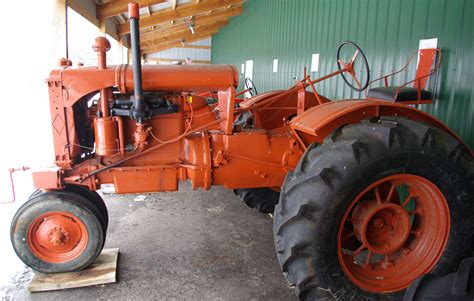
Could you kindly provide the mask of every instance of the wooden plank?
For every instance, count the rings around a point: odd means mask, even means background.
[[[112,249],[103,249],[102,252],[94,262],[87,269],[77,272],[73,272],[53,274],[48,274],[36,273],[27,289],[31,292],[48,291],[89,286],[116,282],[116,278],[117,262],[119,250],[117,247]]]
[[[213,47],[209,46],[195,45],[183,45],[185,46],[180,46],[176,48],[194,49],[204,49],[209,50]]]
[[[67,34],[67,7],[66,0],[57,0],[53,2],[54,8],[52,22],[52,28],[55,34],[51,35],[53,44],[51,57],[54,58],[56,64],[59,59],[68,57]]]
[[[134,2],[138,3],[140,8],[144,7],[148,7],[152,5],[168,1],[166,0],[115,0],[102,4],[96,5],[96,10],[97,18],[101,20],[115,16],[124,13],[128,12],[128,5],[130,2]]]
[[[242,12],[242,6],[238,6],[230,9],[225,9],[214,13],[210,15],[198,15],[193,18],[192,22],[195,27],[209,24],[210,23],[229,20],[228,19],[233,16],[240,15]],[[141,41],[144,42],[147,40],[153,39],[157,36],[167,34],[170,32],[184,28],[188,28],[188,25],[190,21],[188,18],[185,18],[175,22],[172,26],[168,25],[159,27],[152,31],[148,31],[141,33]]]
[[[161,35],[150,40],[140,41],[140,48],[144,49],[175,40],[180,40],[185,39],[194,35],[200,35],[217,30],[227,24],[227,21],[220,21],[222,22],[217,22],[203,26],[194,27],[195,33],[193,34],[188,28],[184,28],[178,31],[165,35]]]
[[[140,29],[144,29],[160,24],[173,21],[177,19],[183,18],[206,12],[210,10],[218,9],[223,7],[235,5],[242,5],[244,0],[209,0],[205,2],[185,4],[181,5],[175,9],[165,9],[161,11],[155,12],[149,17],[143,18],[140,21]],[[117,32],[120,36],[130,32],[130,24],[126,23],[127,24],[119,24],[117,28]]]
[[[169,22],[155,25],[149,28],[144,29],[140,31],[140,37],[146,37],[152,35],[161,30],[167,29],[176,26],[182,26],[183,24],[187,24],[191,21],[199,23],[200,22],[207,22],[207,23],[215,21],[224,20],[228,19],[230,17],[240,15],[242,12],[242,6],[234,6],[230,8],[225,7],[217,10],[211,15],[207,13],[203,13],[201,14],[174,20],[174,22]]]
[[[148,54],[162,51],[168,49],[177,47],[181,45],[186,42],[188,43],[201,40],[206,39],[210,37],[214,34],[218,32],[218,30],[213,31],[215,32],[211,32],[201,35],[194,35],[181,41],[173,41],[145,49],[141,50],[143,54]]]

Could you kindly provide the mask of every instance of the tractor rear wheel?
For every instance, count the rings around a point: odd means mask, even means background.
[[[279,203],[275,208],[274,231],[277,256],[286,278],[290,284],[295,286],[297,296],[304,300],[334,299],[347,300],[373,299],[386,300],[397,300],[401,298],[405,289],[418,277],[429,272],[439,276],[455,271],[461,260],[469,255],[473,228],[472,217],[474,206],[474,160],[468,149],[447,133],[431,126],[404,118],[382,118],[341,128],[326,139],[322,145],[312,145],[304,154],[295,170],[286,177]]]
[[[234,192],[248,207],[257,209],[260,212],[266,214],[274,212],[275,205],[277,204],[279,199],[280,193],[276,191],[269,188],[245,188],[241,189],[234,189]]]
[[[34,270],[44,273],[54,273],[80,270],[91,264],[101,252],[105,238],[105,231],[103,225],[102,216],[95,206],[89,201],[80,195],[66,191],[52,191],[38,194],[20,207],[13,219],[10,231],[11,242],[16,253],[23,262]]]

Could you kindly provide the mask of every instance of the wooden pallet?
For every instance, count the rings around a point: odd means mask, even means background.
[[[53,274],[48,274],[36,273],[27,289],[31,292],[48,291],[82,287],[116,282],[116,278],[117,262],[119,250],[117,247],[112,249],[104,249],[95,261],[87,268],[78,272],[73,272]]]

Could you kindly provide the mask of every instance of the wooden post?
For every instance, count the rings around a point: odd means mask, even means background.
[[[99,32],[100,36],[106,37],[106,21],[104,18],[103,20],[99,20]]]
[[[67,5],[66,0],[55,0],[53,6],[53,21],[52,44],[53,44],[51,48],[52,52],[52,62],[56,67],[60,58],[65,58],[68,56],[67,43]]]

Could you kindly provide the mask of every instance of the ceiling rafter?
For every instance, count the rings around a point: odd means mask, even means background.
[[[227,25],[228,21],[224,20],[222,21],[214,22],[199,26],[194,27],[195,34],[191,33],[189,29],[185,28],[178,31],[173,31],[166,35],[161,34],[152,39],[145,41],[141,41],[140,44],[141,48],[144,49],[148,47],[152,47],[156,45],[170,41],[177,40],[188,37],[192,37],[194,35],[199,35],[208,32],[213,31]]]
[[[101,4],[96,5],[96,13],[98,20],[102,20],[128,12],[128,4],[132,1],[130,0],[115,0]],[[133,2],[138,3],[140,7],[148,7],[152,5],[162,3],[168,0],[133,0]]]
[[[190,23],[185,21],[180,23],[175,26],[166,28],[141,35],[141,43],[145,43],[145,44],[164,36],[178,32],[188,32],[190,31],[189,27]],[[238,9],[228,11],[224,13],[216,14],[212,16],[208,17],[197,17],[192,21],[192,25],[194,30],[199,30],[200,26],[205,26],[217,22],[227,22],[230,17],[241,13],[242,8],[236,8]]]
[[[209,0],[205,1],[203,0],[198,3],[191,2],[190,4],[184,4],[179,6],[175,9],[165,9],[161,11],[155,12],[149,17],[143,18],[140,21],[140,29],[144,29],[160,24],[173,21],[178,19],[183,18],[217,9],[228,6],[237,5],[242,5],[244,0]],[[126,34],[130,32],[130,24],[119,24],[116,32],[120,35]]]
[[[200,17],[204,17],[206,13],[200,13],[202,14],[198,14],[182,18],[176,19],[175,22],[168,22],[160,24],[156,24],[151,27],[143,29],[140,31],[142,36],[147,34],[152,33],[155,31],[170,27],[184,23],[186,23],[187,20],[191,20],[198,16]],[[225,7],[215,11],[218,12],[224,12],[229,10]],[[235,5],[231,7],[234,8],[242,7],[241,5]]]
[[[183,43],[189,43],[206,39],[210,37],[214,34],[218,32],[218,30],[214,30],[214,31],[203,33],[199,35],[191,35],[193,36],[186,38],[181,39],[183,40],[174,41],[170,41],[170,42],[159,45],[157,45],[154,47],[147,48],[142,50],[142,54],[149,54],[162,51],[173,48],[177,47],[182,46]]]

